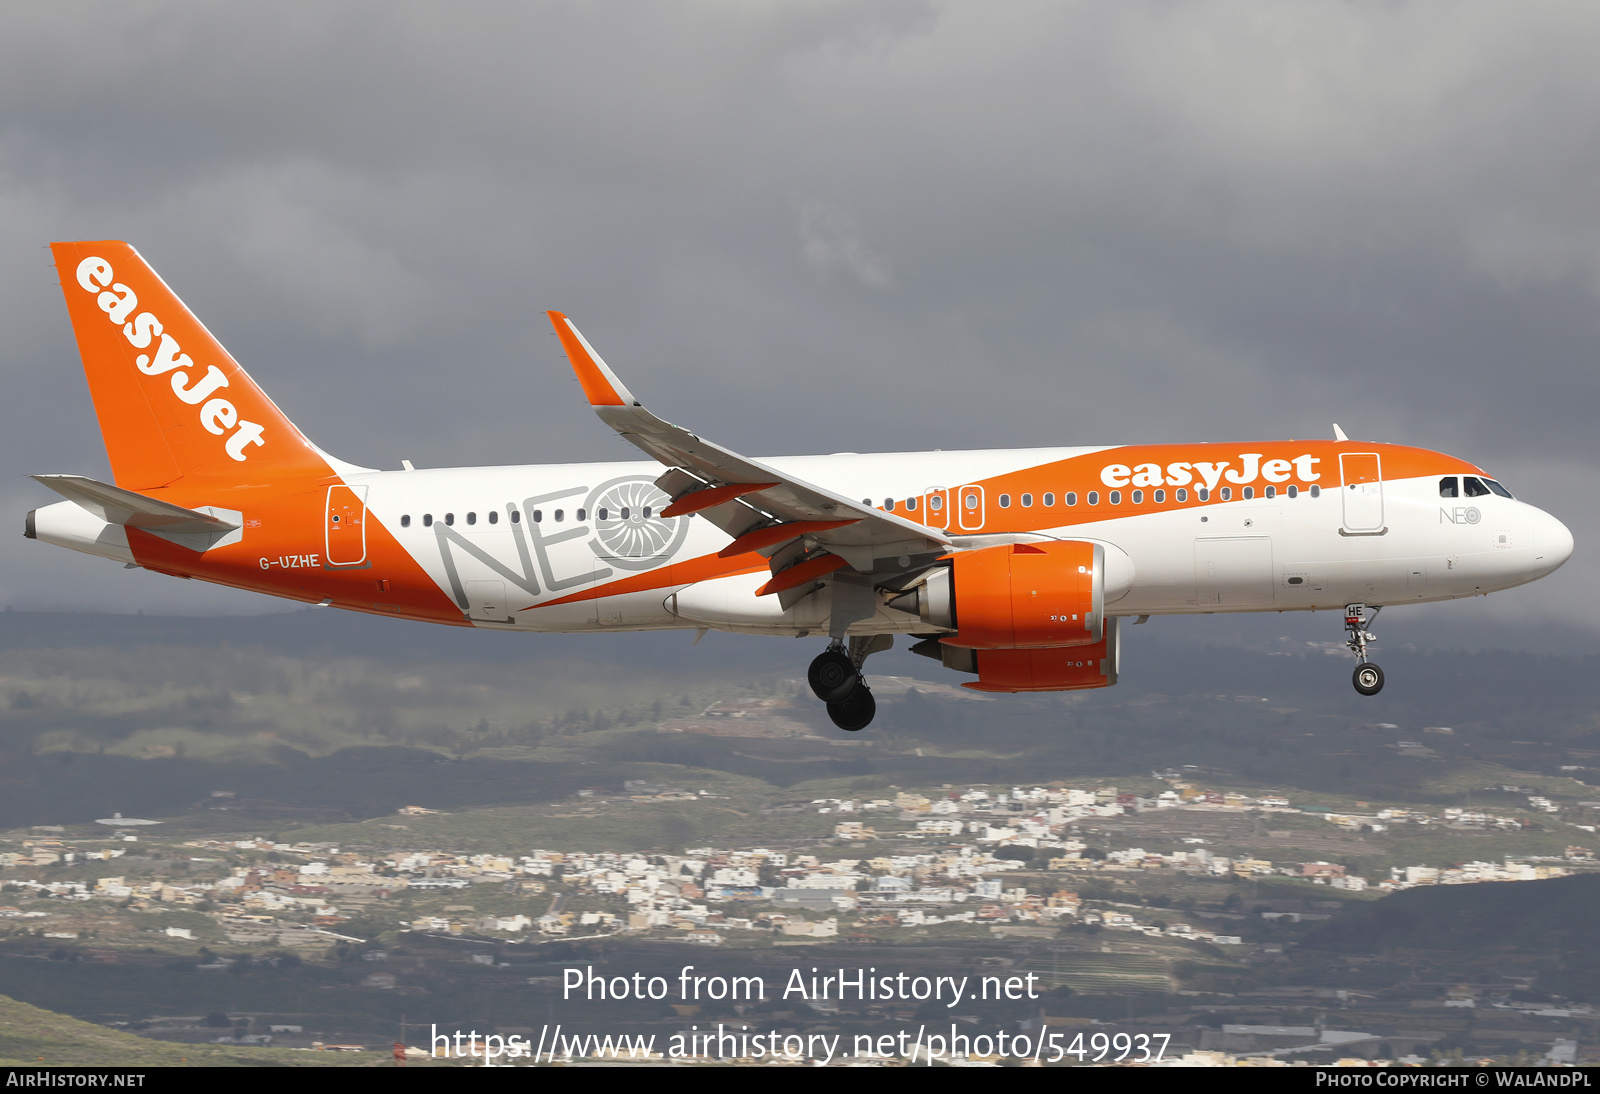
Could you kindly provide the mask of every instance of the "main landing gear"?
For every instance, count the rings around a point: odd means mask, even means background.
[[[1374,635],[1366,629],[1368,623],[1375,619],[1382,606],[1372,608],[1369,617],[1366,604],[1348,604],[1345,610],[1345,627],[1348,636],[1347,645],[1359,660],[1352,677],[1354,688],[1365,697],[1378,694],[1384,686],[1384,674],[1381,668],[1367,660],[1367,644],[1376,640]]]
[[[891,648],[893,640],[891,635],[850,637],[848,644],[836,640],[813,661],[808,671],[808,682],[814,694],[825,703],[830,720],[840,729],[853,732],[863,729],[872,721],[876,711],[875,701],[861,671],[865,660],[871,653]]]

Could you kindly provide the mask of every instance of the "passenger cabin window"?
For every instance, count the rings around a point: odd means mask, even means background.
[[[1313,484],[1310,488],[1310,495],[1314,498],[1320,497],[1321,489],[1319,484]]]
[[[893,511],[895,506],[894,498],[885,498],[883,508],[887,511]]]
[[[1295,485],[1290,485],[1287,489],[1287,496],[1291,499],[1297,498],[1298,493],[1298,487]]]
[[[1180,503],[1187,502],[1188,493],[1185,488],[1178,488],[1175,492],[1175,500]]]
[[[1208,488],[1202,487],[1196,491],[1198,500],[1204,502],[1209,500],[1210,492]]]
[[[1052,507],[1055,503],[1055,495],[1051,492],[1047,492],[1043,495],[1042,504],[1047,507]]]
[[[1439,483],[1439,496],[1445,498],[1455,498],[1459,496],[1459,487],[1458,478],[1454,476],[1450,476],[1441,479]]]
[[[562,522],[564,519],[564,510],[560,509],[554,510],[553,517],[555,522]]]
[[[1232,492],[1230,487],[1223,487],[1220,492],[1220,497],[1222,501],[1227,501],[1231,500]]]
[[[475,512],[468,512],[466,516],[466,523],[469,525],[475,525],[477,518]]]
[[[1087,495],[1087,505],[1094,506],[1099,504],[1099,496],[1098,491],[1090,491]]]
[[[942,496],[938,494],[934,494],[929,499],[929,507],[936,512],[942,510],[943,504],[943,500]]]
[[[1030,493],[1023,493],[1020,498],[1020,502],[1023,507],[1032,507],[1033,503],[1033,495]]]
[[[580,507],[576,512],[575,519],[580,522],[586,520],[586,510]]]
[[[411,522],[411,518],[408,514],[401,517],[401,527],[409,527]]]
[[[999,496],[998,503],[1001,508],[1009,508],[1011,504],[1011,499],[1009,494],[1001,494]]]
[[[1166,499],[1165,491],[1160,489],[1159,489],[1154,492],[1154,496],[1153,500],[1158,504],[1164,503]]]
[[[1264,496],[1269,499],[1275,498],[1276,494],[1276,487],[1268,485],[1265,489]]]
[[[423,523],[424,527],[431,527],[433,523],[433,518],[432,514],[423,514]]]
[[[532,511],[532,519],[534,523],[541,523],[543,515],[541,510],[537,510]]]
[[[509,515],[511,523],[515,524],[520,523],[521,517],[520,511],[515,510],[511,510]]]
[[[1067,492],[1064,496],[1065,504],[1069,506],[1076,506],[1078,499],[1075,492]]]
[[[600,507],[597,511],[597,516],[599,520],[604,521],[608,519],[608,509],[605,507]]]
[[[1248,486],[1243,488],[1242,495],[1245,500],[1251,500],[1254,496],[1254,488]]]
[[[446,513],[444,519],[446,526],[453,526],[455,517],[453,513]]]
[[[1470,497],[1477,497],[1486,496],[1491,492],[1478,478],[1471,476],[1463,476],[1463,481],[1465,496]]]
[[[487,517],[488,523],[493,524],[498,523],[498,512],[492,510],[488,512]]]
[[[1142,504],[1144,499],[1144,495],[1142,490],[1134,490],[1132,493],[1132,502],[1135,504]]]
[[[905,500],[905,504],[907,511],[915,511],[917,507],[917,500],[914,496]]]
[[[1109,504],[1116,505],[1121,504],[1121,490],[1113,490],[1109,492],[1108,498]]]

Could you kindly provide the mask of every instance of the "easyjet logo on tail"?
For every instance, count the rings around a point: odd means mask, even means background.
[[[172,336],[164,332],[162,321],[146,310],[129,319],[139,304],[135,293],[125,284],[115,283],[111,264],[99,256],[82,259],[76,270],[77,283],[86,291],[97,294],[98,306],[136,349],[148,349],[158,336],[159,344],[151,354],[140,354],[134,362],[141,373],[150,377],[170,373],[171,389],[179,401],[199,408],[199,422],[210,434],[227,437],[224,446],[229,457],[240,462],[247,460],[245,449],[251,445],[264,446],[264,426],[239,418],[238,410],[228,399],[214,396],[229,385],[228,379],[218,366],[211,364],[203,376],[192,378],[193,362]]]

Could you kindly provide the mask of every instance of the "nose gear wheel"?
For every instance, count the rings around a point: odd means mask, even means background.
[[[1375,664],[1369,663],[1356,666],[1353,675],[1353,683],[1356,690],[1361,694],[1367,696],[1375,695],[1382,690],[1384,683],[1384,675],[1382,669]]]

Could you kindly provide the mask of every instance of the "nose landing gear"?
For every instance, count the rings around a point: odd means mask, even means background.
[[[1384,686],[1384,675],[1381,668],[1367,660],[1367,644],[1376,640],[1374,635],[1366,629],[1368,623],[1375,619],[1382,606],[1372,607],[1370,616],[1367,615],[1367,605],[1358,603],[1347,605],[1345,612],[1345,628],[1347,632],[1347,645],[1359,661],[1351,679],[1355,688],[1363,696],[1372,696],[1378,694]]]
[[[836,640],[810,664],[807,681],[815,695],[824,702],[830,719],[840,729],[853,732],[863,729],[872,721],[876,710],[875,701],[861,671],[863,663],[870,654],[890,648],[893,643],[893,635],[851,636],[847,648],[844,642]]]

